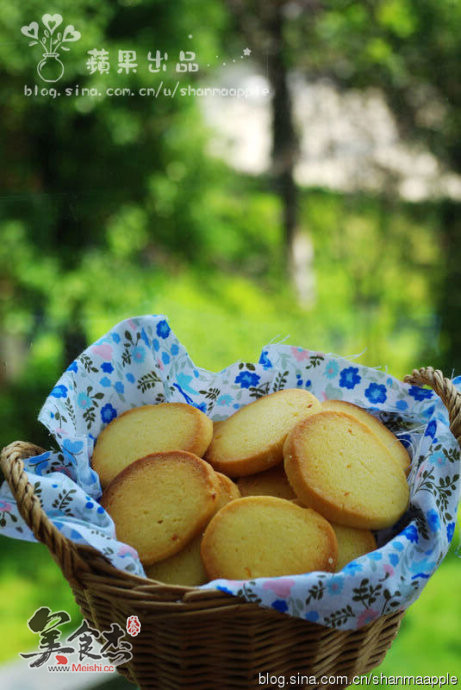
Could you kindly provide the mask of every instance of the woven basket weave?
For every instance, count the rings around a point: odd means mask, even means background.
[[[275,686],[260,684],[259,674],[281,676],[299,673],[316,678],[320,684],[322,676],[336,676],[336,680],[323,678],[322,684],[331,687],[348,685],[354,675],[364,674],[380,664],[398,631],[403,613],[399,612],[384,616],[357,631],[339,631],[282,614],[221,592],[203,591],[193,587],[173,586],[138,577],[116,569],[94,548],[73,543],[63,536],[44,513],[24,470],[22,459],[42,453],[42,449],[30,443],[14,442],[2,450],[1,467],[23,518],[38,540],[46,545],[68,581],[83,615],[92,626],[103,632],[116,622],[125,628],[127,616],[137,615],[141,623],[141,633],[133,639],[133,659],[117,670],[142,688],[161,690],[238,690]],[[426,368],[414,371],[405,380],[413,385],[430,385],[448,408],[451,431],[461,443],[461,396],[440,371]]]

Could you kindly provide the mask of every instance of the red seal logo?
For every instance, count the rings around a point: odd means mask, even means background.
[[[127,618],[126,629],[129,635],[134,637],[138,635],[141,629],[141,625],[139,619],[135,614]]]

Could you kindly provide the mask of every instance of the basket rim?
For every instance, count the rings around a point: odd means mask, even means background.
[[[47,452],[38,446],[28,442],[16,441],[1,449],[0,467],[16,501],[20,514],[39,542],[44,543],[72,586],[86,588],[93,577],[104,578],[111,582],[106,586],[125,590],[130,593],[130,598],[146,600],[147,595],[157,611],[165,611],[165,616],[174,613],[205,610],[209,613],[214,609],[235,611],[250,607],[277,617],[287,615],[219,590],[205,590],[198,587],[166,584],[147,577],[146,578],[115,568],[105,556],[93,547],[75,543],[60,533],[43,510],[24,469],[23,459]],[[403,379],[406,383],[430,386],[441,399],[448,411],[451,431],[461,447],[461,395],[450,379],[446,378],[440,370],[435,370],[431,366],[415,370]],[[403,615],[403,612],[393,612],[380,618],[390,618]],[[310,623],[319,628],[326,627],[319,624]]]

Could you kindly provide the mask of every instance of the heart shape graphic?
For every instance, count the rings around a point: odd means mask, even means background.
[[[27,37],[36,40],[38,37],[38,31],[39,27],[37,22],[32,22],[28,25],[26,25],[21,28],[21,33]]]
[[[75,30],[75,28],[73,25],[69,25],[65,28],[63,38],[63,42],[68,41],[76,41],[80,39],[81,37],[81,33]]]
[[[60,14],[56,14],[52,15],[47,13],[42,16],[42,21],[43,23],[50,33],[52,35],[56,28],[62,23],[63,19]]]
[[[83,442],[81,441],[76,441],[72,442],[70,439],[66,439],[63,444],[63,447],[64,451],[68,451],[71,454],[76,454],[80,452],[82,450],[83,446]]]

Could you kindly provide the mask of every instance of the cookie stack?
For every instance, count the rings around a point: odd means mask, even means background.
[[[215,471],[213,467],[201,457],[210,445],[213,433],[213,423],[204,413],[189,405],[181,403],[164,403],[133,408],[111,422],[98,437],[92,459],[92,467],[98,472],[103,489],[101,503],[114,520],[117,538],[135,548],[149,576],[167,582],[186,585],[197,585],[207,581],[207,576],[200,556],[201,534],[212,516],[228,501],[240,496],[237,486],[227,477]]]
[[[93,468],[99,473],[104,490],[101,502],[114,520],[118,539],[136,548],[149,577],[168,583],[196,586],[214,578],[241,579],[299,574],[316,570],[335,572],[349,561],[377,547],[372,531],[393,525],[408,507],[409,491],[406,479],[410,460],[405,448],[387,428],[363,409],[341,401],[320,402],[306,390],[286,389],[263,397],[237,411],[226,420],[214,424],[198,409],[178,402],[136,408],[113,420],[98,438],[92,461]]]

